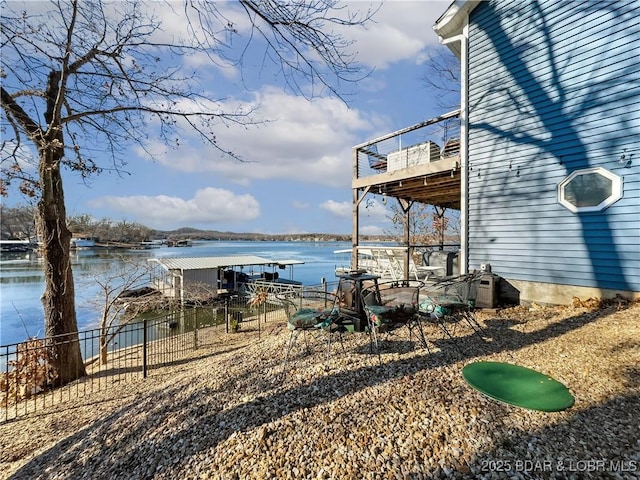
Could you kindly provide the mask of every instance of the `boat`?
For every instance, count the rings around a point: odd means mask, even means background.
[[[170,247],[191,247],[193,244],[191,240],[189,239],[183,239],[179,240],[168,240],[166,244]]]
[[[123,299],[127,299],[147,297],[159,294],[159,292],[155,289],[149,286],[127,289],[123,290],[118,296],[118,298]]]
[[[160,248],[163,246],[168,244],[166,240],[153,240],[151,241],[143,241],[138,244],[137,249],[149,249]]]
[[[95,247],[96,243],[96,239],[89,237],[76,237],[71,239],[71,243],[70,245],[71,249],[87,249]]]

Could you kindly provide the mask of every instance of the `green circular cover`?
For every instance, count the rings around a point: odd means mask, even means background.
[[[571,407],[574,403],[574,398],[565,385],[548,376],[534,370],[520,366],[506,363],[481,361],[466,365],[462,372],[465,381],[472,387],[484,394],[499,401],[529,409],[550,412],[560,411]]]

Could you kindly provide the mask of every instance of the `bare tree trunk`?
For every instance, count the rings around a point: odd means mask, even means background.
[[[220,146],[214,131],[220,121],[249,126],[258,124],[253,108],[224,110],[211,105],[208,96],[198,91],[198,74],[159,69],[154,65],[160,58],[169,63],[180,60],[182,55],[200,52],[214,62],[227,55],[218,39],[220,20],[232,28],[213,2],[196,2],[183,10],[186,31],[197,30],[203,35],[187,35],[185,43],[178,35],[175,41],[156,40],[155,32],[164,26],[136,2],[122,2],[117,15],[101,2],[72,1],[54,3],[45,16],[40,9],[3,2],[2,39],[8,61],[3,58],[0,88],[3,134],[13,132],[13,138],[7,137],[3,153],[0,186],[0,194],[7,194],[5,186],[15,180],[23,194],[41,197],[37,209],[37,229],[43,248],[46,289],[43,298],[46,334],[57,337],[51,356],[58,377],[55,384],[65,384],[85,374],[78,339],[73,280],[70,262],[70,233],[67,227],[61,172],[63,166],[84,178],[101,173],[103,169],[84,149],[96,143],[105,145],[106,159],[117,172],[127,163],[129,144],[137,144],[147,149],[147,138],[140,133],[151,119],[161,124],[160,140],[173,147],[182,120],[208,145],[225,155],[240,160],[240,156]],[[334,17],[334,2],[293,3],[244,1],[240,3],[250,21],[248,41],[237,58],[228,58],[231,63],[242,67],[245,52],[256,34],[261,49],[266,48],[285,78],[285,83],[308,98],[313,97],[315,88],[308,89],[299,82],[317,84],[340,97],[337,86],[365,78],[351,58],[349,43],[342,35],[331,33],[333,24],[341,27],[366,25],[374,12]],[[38,178],[23,166],[24,145],[27,141],[37,148],[39,156]],[[65,146],[64,131],[74,135]],[[196,107],[186,105],[182,100],[187,100]]]
[[[106,334],[107,333],[101,333],[100,338],[100,365],[107,365],[108,361],[108,340]]]
[[[64,385],[86,374],[79,345],[77,321],[76,317],[74,285],[70,259],[70,244],[71,234],[66,225],[66,213],[60,168],[60,162],[64,153],[61,140],[62,134],[59,129],[56,138],[51,141],[54,145],[59,143],[59,148],[46,148],[41,150],[39,172],[43,195],[38,204],[37,213],[37,226],[42,245],[42,250],[46,287],[41,299],[44,307],[46,336],[54,337],[51,354],[51,360],[57,376],[54,385]]]

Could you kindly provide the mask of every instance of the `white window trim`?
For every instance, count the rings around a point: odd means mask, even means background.
[[[622,198],[623,186],[622,178],[616,174],[602,167],[593,167],[574,171],[561,182],[558,186],[558,200],[560,204],[574,213],[593,212],[604,210],[612,204]],[[611,195],[604,200],[598,205],[586,207],[577,207],[566,199],[564,192],[565,186],[569,184],[573,179],[580,175],[598,173],[612,181],[611,191]]]

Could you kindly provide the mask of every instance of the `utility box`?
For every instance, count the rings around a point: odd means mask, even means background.
[[[387,155],[387,172],[399,170],[413,166],[426,164],[440,159],[440,149],[438,145],[430,141],[392,152]]]
[[[475,306],[479,308],[494,308],[497,304],[497,297],[499,277],[489,273],[481,275],[478,286]]]
[[[446,276],[459,275],[458,256],[458,252],[436,250],[423,253],[423,265],[442,267],[442,273]]]

